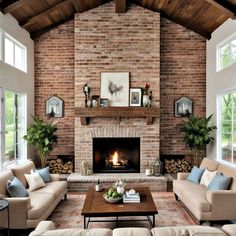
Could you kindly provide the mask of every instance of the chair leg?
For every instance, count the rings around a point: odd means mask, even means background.
[[[178,196],[174,193],[174,195],[177,202],[179,200]]]
[[[64,199],[66,202],[67,198],[67,194],[64,195]]]

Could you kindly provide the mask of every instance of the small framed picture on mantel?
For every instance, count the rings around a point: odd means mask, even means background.
[[[130,106],[141,106],[142,90],[141,88],[130,88]]]

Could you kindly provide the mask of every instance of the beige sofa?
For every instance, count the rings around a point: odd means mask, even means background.
[[[231,167],[220,163],[214,160],[204,158],[199,168],[208,168],[208,170],[213,171],[217,170],[217,172],[221,173],[226,176],[232,177],[232,181],[229,190],[207,191],[205,186],[198,184],[196,184],[186,180],[189,173],[178,173],[177,180],[173,180],[173,190],[176,195],[186,206],[194,215],[200,222],[207,220],[211,221],[218,220],[236,220],[236,168]]]
[[[50,214],[61,200],[67,193],[67,182],[63,181],[59,181],[59,175],[50,175],[51,182],[47,183],[45,187],[39,189],[29,193],[29,197],[18,198],[14,198],[8,197],[6,186],[7,185],[7,181],[11,179],[15,176],[19,179],[24,186],[27,187],[27,183],[24,174],[29,174],[31,170],[35,168],[33,161],[28,161],[23,164],[16,166],[6,171],[0,172],[0,197],[5,198],[9,201],[10,221],[10,228],[20,229],[31,228],[35,228],[40,221],[47,219]],[[0,227],[7,227],[7,215],[5,210],[0,213]]]
[[[146,228],[117,228],[112,231],[112,230],[105,228],[96,228],[87,230],[74,228],[68,229],[55,229],[54,223],[50,221],[41,221],[35,230],[35,231],[31,232],[29,236],[71,236],[69,235],[78,236],[236,236],[236,225],[226,225],[221,229],[211,227],[207,226],[195,226],[157,227],[150,230]]]

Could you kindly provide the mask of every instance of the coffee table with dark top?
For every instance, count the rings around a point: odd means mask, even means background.
[[[121,202],[113,204],[109,203],[103,198],[103,194],[109,191],[106,189],[101,192],[96,192],[94,188],[90,187],[88,190],[83,207],[81,214],[84,216],[84,228],[88,228],[89,222],[115,222],[118,227],[118,222],[125,221],[125,222],[132,221],[149,221],[151,227],[155,227],[155,214],[159,214],[153,200],[151,193],[149,188],[145,187],[139,188],[134,188],[140,195],[140,203],[125,203]],[[148,219],[142,219],[138,220],[134,219],[128,220],[119,220],[119,218],[125,216],[144,216]],[[95,217],[115,217],[115,220],[90,220]],[[152,216],[152,221],[151,219]]]

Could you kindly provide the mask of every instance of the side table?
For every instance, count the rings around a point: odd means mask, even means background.
[[[0,211],[5,211],[3,210],[7,209],[8,225],[7,232],[8,232],[8,236],[10,235],[9,229],[10,227],[8,226],[10,226],[9,211],[9,204],[8,200],[4,199],[0,199]]]

